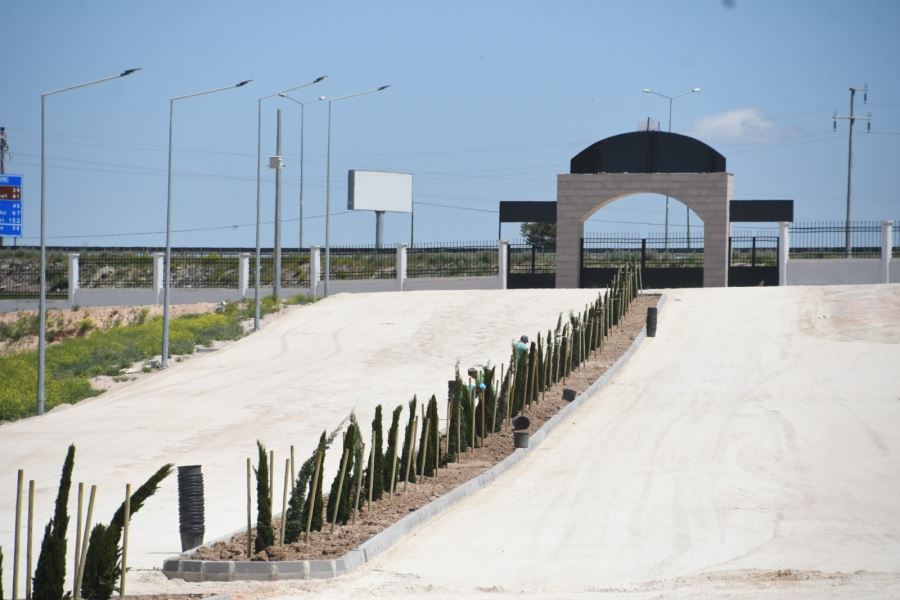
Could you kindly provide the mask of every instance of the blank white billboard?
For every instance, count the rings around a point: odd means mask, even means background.
[[[412,212],[412,174],[395,172],[356,170],[348,170],[348,210],[363,210],[397,212]]]

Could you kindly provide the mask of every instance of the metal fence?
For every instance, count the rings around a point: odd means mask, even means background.
[[[790,258],[795,259],[872,258],[879,258],[881,251],[881,224],[877,222],[851,222],[848,226],[841,222],[820,222],[816,223],[798,223],[790,226]]]
[[[310,262],[309,250],[295,250],[283,251],[281,262],[281,284],[283,288],[301,288],[309,286],[310,270],[309,266]],[[270,251],[260,253],[260,286],[274,286],[274,254]],[[255,287],[255,252],[251,252],[249,263],[249,287]]]
[[[343,246],[341,247],[331,247],[330,252],[331,261],[330,268],[330,279],[335,280],[389,279],[396,278],[396,248],[375,248],[371,246]],[[325,268],[324,264],[325,254],[324,249],[322,253],[323,267],[323,275]]]
[[[764,235],[738,235],[729,237],[729,266],[748,266],[752,267],[765,266],[777,266],[778,254],[778,235],[768,234]]]
[[[496,276],[499,271],[497,242],[464,242],[462,243],[421,243],[407,249],[407,278]]]
[[[170,284],[172,288],[236,288],[239,284],[239,255],[234,253],[204,252],[173,252],[171,256]]]
[[[79,256],[79,286],[83,288],[151,288],[153,284],[153,258],[151,254],[146,252],[101,252],[81,252]]]
[[[555,245],[535,245],[523,240],[517,240],[509,243],[508,250],[508,268],[510,273],[517,274],[555,274],[555,260],[556,250]]]
[[[32,249],[2,248],[0,252],[0,298],[7,299],[36,298],[40,291],[40,255],[38,251]],[[68,266],[66,254],[59,252],[47,252],[46,285],[47,293],[45,297],[55,299],[66,298],[68,293]]]
[[[582,268],[608,268],[622,266],[629,263],[640,264],[642,268],[703,267],[703,235],[691,236],[680,234],[665,236],[661,234],[642,235],[638,234],[599,234],[582,239]]]

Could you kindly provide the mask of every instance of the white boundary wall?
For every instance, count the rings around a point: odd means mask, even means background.
[[[779,223],[779,254],[780,258],[779,285],[831,285],[856,284],[900,283],[900,260],[893,260],[893,221],[882,221],[881,257],[873,259],[853,258],[821,259],[786,259],[789,255],[790,243],[787,223]]]

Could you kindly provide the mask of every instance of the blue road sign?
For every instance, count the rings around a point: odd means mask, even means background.
[[[12,175],[0,174],[0,236],[9,237],[22,237],[22,219],[21,196],[22,175]]]

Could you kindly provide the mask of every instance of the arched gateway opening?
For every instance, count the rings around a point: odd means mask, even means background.
[[[704,240],[702,282],[705,287],[728,285],[729,206],[732,199],[732,174],[725,172],[725,158],[713,148],[694,138],[669,132],[642,131],[613,136],[595,143],[571,159],[570,173],[557,175],[556,221],[557,225],[556,269],[556,287],[582,287],[589,282],[582,281],[582,240],[585,221],[595,212],[617,199],[633,194],[654,193],[675,198],[687,206],[704,222]]]

